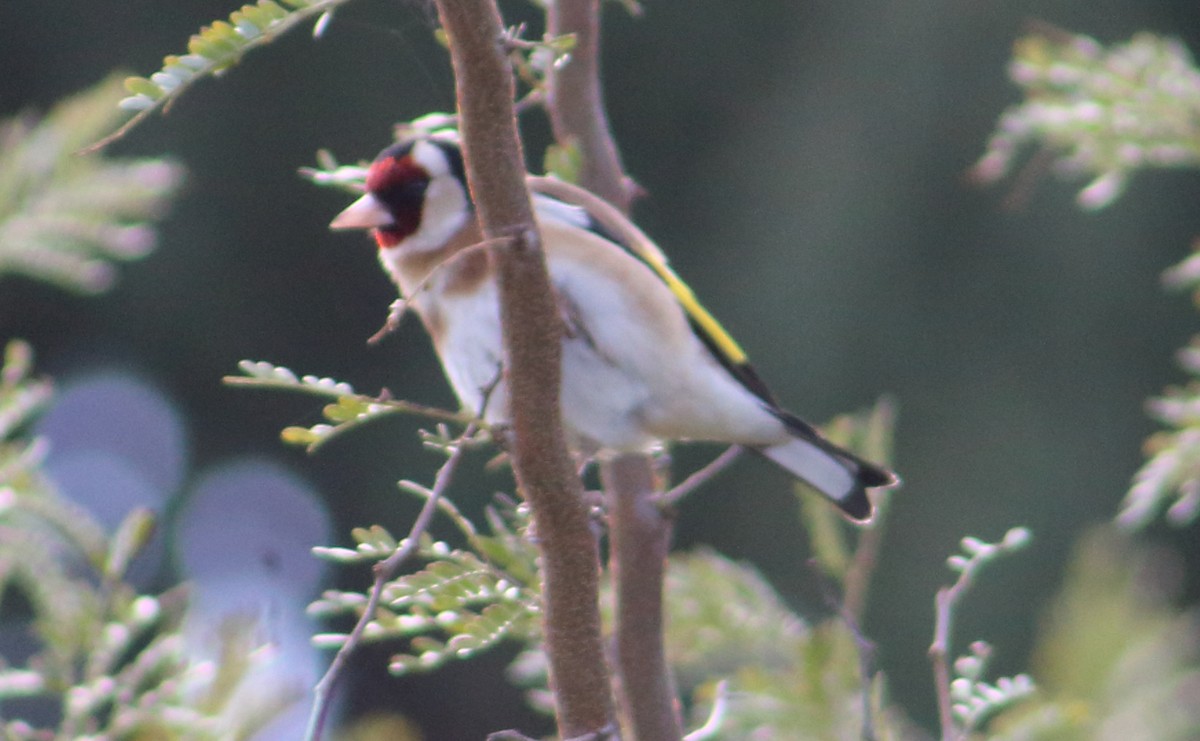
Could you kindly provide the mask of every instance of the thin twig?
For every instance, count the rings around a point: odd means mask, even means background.
[[[934,637],[928,651],[933,668],[942,741],[958,741],[966,736],[966,732],[958,727],[954,719],[951,691],[951,663],[949,655],[954,613],[957,604],[969,588],[981,561],[976,559],[964,561],[957,579],[951,586],[940,588],[935,597],[935,616]]]
[[[563,741],[619,741],[616,725],[610,725],[597,731],[566,739]],[[486,741],[537,741],[515,730],[504,730],[488,734]]]
[[[935,597],[935,629],[933,641],[928,651],[933,667],[939,714],[942,741],[955,741],[961,735],[954,721],[951,693],[951,675],[949,657],[949,644],[954,606],[966,587],[966,572],[963,573],[953,586],[940,588]]]
[[[941,729],[942,741],[959,741],[967,736],[968,730],[961,728],[955,723],[951,690],[951,664],[949,656],[954,613],[958,603],[972,584],[976,574],[982,566],[999,556],[1022,548],[1030,541],[1030,533],[1025,527],[1014,527],[1008,531],[999,543],[986,543],[972,537],[963,538],[962,545],[968,556],[955,555],[950,558],[947,563],[959,572],[959,576],[951,586],[940,588],[935,597],[935,624],[933,640],[928,650],[933,668]]]
[[[216,59],[204,58],[202,67],[168,91],[164,89],[162,96],[151,105],[141,109],[115,131],[100,140],[81,149],[78,154],[91,154],[122,138],[133,128],[158,110],[165,116],[181,94],[199,81],[217,74],[228,65],[236,62],[247,53],[278,38],[294,27],[316,16],[323,17],[348,0],[325,0],[295,9],[289,8],[287,15],[272,22],[256,36],[237,43],[236,55],[224,55]]]
[[[367,345],[375,345],[399,328],[404,316],[418,297],[429,285],[435,276],[461,259],[490,247],[502,240],[484,240],[452,254],[435,265],[431,270],[407,295],[393,302],[389,308],[388,318],[383,326],[367,340]]]
[[[673,488],[657,496],[658,503],[663,507],[673,507],[686,496],[709,481],[730,466],[746,451],[744,447],[737,445],[731,445],[716,458],[690,475]]]
[[[421,537],[427,529],[462,457],[477,429],[472,422],[458,438],[446,447],[450,454],[437,473],[432,487],[426,489],[410,484],[405,488],[425,495],[426,501],[412,526],[408,535],[391,555],[373,566],[374,582],[365,607],[361,616],[335,656],[325,674],[314,688],[314,700],[305,737],[306,741],[320,741],[332,702],[334,689],[353,652],[358,648],[365,630],[375,615],[386,583],[392,579],[402,564],[417,551]]]
[[[487,734],[486,741],[537,741],[537,740],[527,736],[516,730],[508,729]]]
[[[874,717],[871,699],[871,684],[875,671],[876,644],[867,637],[861,629],[857,616],[848,610],[844,596],[839,600],[834,585],[816,559],[807,562],[812,572],[816,576],[823,599],[828,606],[846,626],[854,641],[857,654],[861,686],[862,714],[863,719],[861,734],[862,741],[874,741],[876,737],[874,726]]]
[[[490,429],[490,425],[478,419],[476,415],[467,411],[454,411],[399,399],[392,398],[386,389],[376,397],[372,397],[356,393],[344,394],[308,385],[244,376],[227,376],[222,378],[222,383],[228,386],[239,386],[257,389],[276,389],[310,394],[316,396],[335,399],[345,396],[388,407],[384,412],[378,412],[372,419],[387,413],[403,414],[423,417],[436,421],[464,425],[474,422],[484,429]],[[352,421],[344,424],[354,424]]]

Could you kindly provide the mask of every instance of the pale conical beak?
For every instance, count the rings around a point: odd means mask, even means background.
[[[394,219],[384,204],[371,193],[366,193],[336,216],[330,224],[330,228],[335,230],[348,229],[367,229],[394,225]]]

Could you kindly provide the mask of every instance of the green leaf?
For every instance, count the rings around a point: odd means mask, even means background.
[[[693,696],[693,724],[704,725],[721,686],[723,707],[716,724],[703,738],[736,741],[759,739],[821,739],[858,738],[862,735],[864,692],[869,692],[877,739],[900,739],[905,722],[898,711],[884,706],[879,681],[862,678],[856,640],[844,623],[835,618],[810,626],[795,614],[755,570],[708,551],[675,555],[669,563],[665,599],[668,606],[667,653],[681,690]]]
[[[1147,405],[1150,414],[1167,428],[1151,436],[1144,447],[1149,458],[1134,476],[1132,485],[1123,500],[1117,521],[1120,526],[1132,530],[1145,526],[1165,510],[1168,523],[1181,526],[1194,522],[1200,512],[1200,398],[1200,338],[1194,338],[1189,347],[1180,353],[1181,364],[1192,379],[1185,387],[1169,387],[1162,397],[1151,399]]]
[[[109,579],[122,579],[132,560],[148,545],[156,529],[156,519],[154,513],[146,508],[137,508],[127,514],[110,542],[108,554],[103,570],[104,576]]]
[[[132,96],[123,100],[121,106],[136,111],[134,116],[113,133],[93,145],[99,148],[122,136],[152,113],[163,109],[190,88],[197,80],[219,75],[238,63],[247,52],[272,41],[306,21],[319,19],[349,0],[285,0],[286,8],[272,0],[258,0],[232,12],[227,20],[218,20],[203,28],[188,40],[186,56],[170,55],[164,58],[162,69],[148,77],[130,78],[126,84]]]
[[[749,565],[733,561],[710,550],[702,549],[689,553],[673,554],[666,577],[665,598],[670,626],[667,637],[667,651],[682,688],[695,687],[710,677],[731,675],[744,665],[757,664],[781,669],[788,656],[798,651],[808,632],[806,624],[788,608],[761,575]]]
[[[397,414],[419,415],[463,425],[473,423],[481,427],[487,427],[471,414],[464,412],[453,412],[387,398],[385,393],[379,398],[358,394],[350,384],[312,375],[299,376],[288,368],[261,361],[244,360],[238,363],[243,376],[228,376],[223,379],[227,385],[262,389],[283,390],[307,394],[333,400],[324,409],[325,417],[334,424],[321,423],[308,427],[291,426],[282,430],[281,437],[285,443],[307,447],[313,453],[332,439],[385,416]]]
[[[285,444],[307,447],[314,445],[320,442],[323,438],[318,429],[294,426],[290,426],[283,429],[280,434],[281,439]]]
[[[365,640],[406,642],[406,647],[394,656],[389,668],[394,674],[431,670],[449,661],[466,659],[507,639],[530,643],[540,635],[540,607],[536,571],[528,583],[497,567],[497,561],[522,563],[522,559],[502,550],[499,537],[487,541],[495,547],[498,558],[455,547],[423,535],[417,553],[429,562],[421,569],[395,578],[383,585],[379,608],[364,633]],[[311,614],[329,617],[344,614],[360,615],[367,602],[367,595],[330,590],[310,606]],[[378,559],[388,557],[399,544],[382,527],[356,528],[351,535],[359,545],[356,555],[372,555]],[[315,641],[316,645],[333,648],[341,646],[344,636],[322,635]],[[324,555],[350,561],[352,556],[343,549],[322,549]],[[468,522],[469,543],[476,544],[482,541]]]
[[[545,172],[569,183],[578,183],[583,163],[583,155],[574,141],[563,145],[553,144],[547,147],[544,157],[543,168]]]
[[[162,94],[161,88],[146,78],[138,77],[127,77],[124,82],[124,86],[128,92],[134,95],[142,95],[156,101]]]

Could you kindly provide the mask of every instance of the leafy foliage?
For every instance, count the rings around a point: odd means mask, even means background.
[[[1024,673],[1011,677],[999,677],[993,685],[984,679],[992,650],[991,646],[979,640],[970,645],[970,654],[959,657],[954,664],[955,679],[951,682],[950,691],[954,713],[966,731],[980,729],[987,718],[1033,695],[1036,689],[1031,677]]]
[[[118,130],[93,146],[100,147],[120,137],[155,111],[164,109],[198,81],[210,76],[218,76],[239,62],[245,53],[274,40],[293,28],[311,19],[317,18],[316,35],[336,8],[348,0],[258,0],[232,13],[227,20],[217,20],[189,38],[186,54],[165,56],[161,70],[148,77],[130,77],[125,80],[125,88],[130,95],[120,101],[120,107],[137,113]]]
[[[1127,42],[1106,47],[1090,37],[1049,29],[1018,40],[1009,74],[1025,95],[1025,101],[1004,113],[974,173],[988,182],[1005,176],[1025,146],[1035,144],[1054,154],[1062,171],[1093,178],[1077,197],[1084,208],[1095,209],[1108,205],[1121,193],[1130,175],[1140,168],[1194,166],[1200,163],[1200,74],[1186,48],[1178,41],[1140,32]]]
[[[1147,523],[1166,507],[1166,520],[1179,526],[1194,521],[1200,509],[1200,336],[1178,354],[1180,364],[1192,379],[1184,386],[1168,388],[1162,397],[1152,399],[1146,404],[1150,414],[1169,429],[1157,433],[1148,439],[1145,446],[1149,459],[1135,475],[1133,485],[1125,498],[1117,521],[1125,527],[1139,527]],[[1200,291],[1200,253],[1196,253],[1165,274],[1168,285]]]
[[[330,150],[318,150],[317,155],[317,167],[301,167],[298,174],[319,186],[336,188],[343,191],[355,194],[361,194],[365,189],[365,183],[368,167],[364,162],[357,165],[340,165]]]
[[[1039,686],[1037,698],[1003,714],[992,723],[993,740],[1060,741],[1111,738],[1178,739],[1200,737],[1200,704],[1195,703],[1195,692],[1200,683],[1200,655],[1196,639],[1199,616],[1194,608],[1182,611],[1172,605],[1178,585],[1164,576],[1178,571],[1166,554],[1138,547],[1112,529],[1101,527],[1086,535],[1078,545],[1063,588],[1038,639],[1034,654]]]
[[[384,586],[379,610],[364,633],[365,640],[407,640],[408,650],[392,656],[390,670],[397,674],[434,669],[451,660],[464,660],[509,638],[532,644],[540,637],[540,603],[535,548],[525,535],[529,514],[521,507],[489,508],[486,513],[491,534],[483,535],[445,498],[437,505],[457,526],[470,547],[457,548],[423,534],[416,554],[428,562],[423,569],[395,578]],[[353,531],[357,548],[316,548],[317,556],[344,563],[365,563],[383,560],[404,545],[379,526]],[[326,618],[346,614],[361,615],[368,601],[363,594],[330,590],[309,608],[312,614]],[[314,639],[319,646],[338,647],[347,639],[342,634],[323,634]]]
[[[858,639],[845,623],[836,617],[811,626],[794,614],[754,569],[704,549],[688,554],[678,554],[669,563],[666,590],[669,619],[667,650],[682,690],[695,693],[694,719],[698,725],[717,703],[721,710],[710,718],[711,733],[701,738],[738,739],[780,738],[797,739],[859,738],[865,725],[864,694],[866,690],[876,739],[904,738],[906,722],[898,711],[884,708],[881,679],[861,674]]]
[[[107,289],[116,278],[112,262],[140,258],[155,245],[155,234],[149,222],[159,217],[182,181],[182,167],[163,159],[121,159],[78,155],[78,149],[110,128],[118,113],[112,106],[121,84],[114,78],[62,102],[42,119],[27,114],[0,124],[0,279],[7,274],[21,274],[79,292],[96,293]]]
[[[39,470],[43,445],[19,437],[20,430],[50,398],[50,384],[31,376],[32,352],[21,342],[9,343],[0,373],[0,601],[8,618],[5,629],[16,629],[14,597],[23,602],[32,653],[16,667],[0,656],[0,737],[14,741],[54,738],[131,738],[222,739],[247,736],[294,698],[280,693],[260,693],[252,700],[234,690],[263,660],[250,630],[229,630],[225,655],[217,663],[195,659],[180,630],[187,602],[180,591],[156,597],[139,593],[124,581],[125,571],[153,533],[153,517],[146,511],[134,510],[111,537],[83,510],[58,497]],[[54,718],[41,723],[22,719],[21,700],[36,697],[58,707]]]
[[[1129,41],[1106,48],[1091,38],[1048,28],[1017,41],[1009,75],[1024,91],[1027,100],[1005,112],[974,172],[985,181],[997,180],[1008,173],[1024,147],[1035,144],[1058,157],[1057,164],[1066,172],[1086,174],[1094,179],[1077,197],[1081,206],[1092,210],[1106,206],[1120,195],[1133,171],[1147,167],[1200,167],[1200,73],[1187,49],[1178,41],[1142,32]],[[1144,445],[1149,459],[1137,473],[1123,503],[1117,522],[1128,528],[1142,527],[1165,509],[1168,522],[1179,525],[1193,522],[1200,511],[1200,380],[1200,338],[1180,353],[1180,363],[1193,379],[1185,386],[1168,388],[1163,396],[1148,402],[1149,413],[1169,429],[1153,435]],[[1200,306],[1200,250],[1164,274],[1167,286],[1191,290]]]
[[[969,654],[956,660],[951,670],[945,665],[951,646],[953,620],[958,606],[982,568],[1002,557],[1024,548],[1032,538],[1028,530],[1019,527],[1010,529],[1001,541],[993,544],[971,536],[963,538],[961,542],[963,553],[950,556],[946,564],[960,575],[952,586],[942,588],[937,594],[934,639],[930,649],[942,713],[943,737],[960,737],[978,730],[989,717],[1031,695],[1034,690],[1033,679],[1026,674],[1000,678],[993,684],[983,680],[992,651],[991,646],[982,641],[972,642]]]
[[[547,77],[554,66],[568,62],[570,53],[576,44],[576,39],[574,35],[553,36],[547,35],[543,39],[531,41],[523,38],[525,27],[519,26],[510,30],[505,41],[510,53],[509,57],[516,78],[525,84],[536,102],[542,100],[546,91]]]
[[[285,443],[304,446],[312,453],[332,439],[381,417],[393,414],[414,414],[441,420],[466,424],[475,421],[471,414],[446,411],[384,396],[372,397],[356,392],[350,384],[312,375],[299,376],[288,368],[261,361],[243,360],[238,364],[243,376],[228,376],[223,380],[229,385],[254,388],[292,391],[330,399],[331,403],[324,407],[323,412],[327,422],[305,427],[287,427],[280,434]]]

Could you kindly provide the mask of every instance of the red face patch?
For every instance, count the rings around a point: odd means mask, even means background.
[[[427,171],[413,160],[411,156],[407,154],[399,157],[385,156],[372,164],[367,175],[366,188],[383,203],[393,218],[393,225],[376,229],[377,240],[381,247],[394,246],[417,231],[420,226],[425,191],[430,181]]]
[[[409,154],[398,157],[392,156],[385,156],[375,161],[369,168],[366,180],[366,189],[377,195],[382,191],[414,181],[422,180],[428,182],[428,173],[421,166],[417,164]]]

